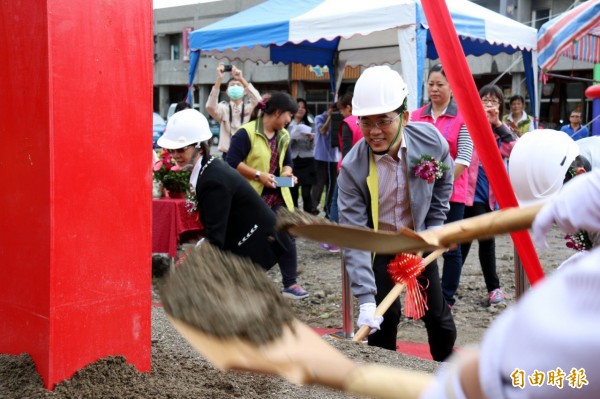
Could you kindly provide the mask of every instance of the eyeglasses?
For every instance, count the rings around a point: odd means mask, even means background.
[[[382,130],[390,126],[391,126],[395,119],[399,118],[401,114],[397,114],[394,118],[383,119],[374,123],[370,123],[363,121],[362,120],[357,122],[357,124],[361,129],[368,130],[372,130],[373,128],[377,128]]]
[[[167,152],[170,154],[176,153],[180,153],[180,154],[185,152],[189,147],[190,146],[185,146],[185,147],[177,149],[167,149]]]
[[[581,116],[579,115],[570,115],[571,118],[581,118]]]
[[[482,98],[481,100],[482,104],[486,104],[499,105],[499,101],[495,99],[487,98]]]

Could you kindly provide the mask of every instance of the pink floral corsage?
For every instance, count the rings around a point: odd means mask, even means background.
[[[566,241],[566,246],[577,251],[583,251],[591,249],[592,245],[588,235],[585,231],[579,231],[573,234],[568,234],[563,237]]]
[[[414,172],[416,177],[422,178],[428,182],[428,184],[434,183],[435,180],[442,178],[445,171],[449,170],[449,166],[442,162],[437,160],[429,154],[423,154],[420,158],[414,161],[414,165],[412,168]]]

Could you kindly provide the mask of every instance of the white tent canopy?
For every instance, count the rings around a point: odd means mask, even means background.
[[[300,2],[285,0],[270,0],[191,33],[189,46],[192,51],[190,79],[191,85],[200,51],[220,58],[282,63],[300,63],[306,65],[326,65],[336,73],[331,77],[337,81],[332,90],[336,91],[339,86],[344,65],[393,64],[401,61],[403,76],[411,93],[418,94],[409,96],[409,108],[414,109],[420,101],[425,58],[437,58],[437,54],[427,30],[427,24],[419,0],[307,0]],[[531,63],[536,47],[536,30],[466,0],[452,0],[447,3],[466,55],[474,55],[523,52],[525,60]],[[531,91],[535,82],[532,76]]]

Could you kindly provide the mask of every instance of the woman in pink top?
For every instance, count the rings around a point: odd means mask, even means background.
[[[452,93],[441,64],[437,64],[429,70],[427,85],[427,91],[430,99],[430,103],[411,113],[411,121],[428,122],[436,126],[447,141],[450,148],[450,154],[454,161],[454,183],[453,192],[450,201],[450,210],[447,216],[446,223],[463,219],[466,199],[468,180],[468,174],[467,170],[470,164],[473,150],[473,144],[463,119],[458,111],[456,103],[452,97]],[[455,301],[454,296],[458,288],[462,266],[461,251],[459,247],[454,250],[445,253],[442,279],[441,281],[443,295],[451,307]]]
[[[338,134],[341,153],[342,154],[338,166],[339,171],[343,157],[347,155],[350,150],[363,136],[358,125],[358,117],[352,115],[352,105],[353,93],[346,93],[338,100],[337,105],[340,112],[344,118],[340,125]]]
[[[481,88],[479,92],[482,104],[498,147],[499,153],[502,158],[508,158],[518,137],[502,121],[504,106],[504,96],[502,91],[498,86],[489,84]],[[464,218],[474,217],[491,212],[497,208],[496,200],[488,179],[476,151],[474,151],[472,160],[469,170],[469,176],[467,194],[467,199]],[[488,305],[496,305],[505,303],[505,295],[500,286],[500,281],[497,274],[496,265],[495,238],[479,239],[479,260],[488,294]],[[463,264],[466,259],[470,249],[471,243],[462,243],[461,248]]]

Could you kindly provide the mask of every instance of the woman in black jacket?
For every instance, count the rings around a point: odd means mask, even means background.
[[[174,114],[169,120],[165,134],[160,138],[158,144],[169,151],[180,167],[192,169],[190,184],[194,189],[200,218],[205,230],[205,239],[220,248],[251,259],[266,270],[270,269],[287,250],[291,245],[291,238],[286,234],[280,234],[275,229],[276,216],[246,180],[235,170],[221,160],[210,156],[210,148],[208,142],[212,136],[206,118],[198,111],[189,109]]]

